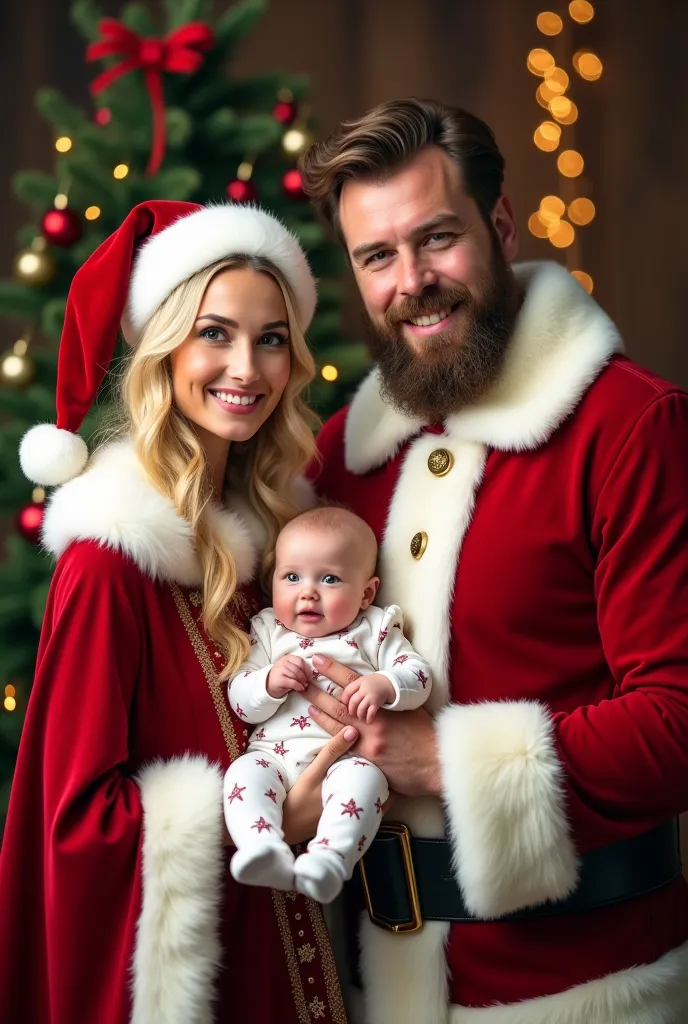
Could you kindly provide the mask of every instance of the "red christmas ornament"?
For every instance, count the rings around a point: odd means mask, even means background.
[[[17,518],[17,527],[18,531],[25,540],[35,545],[39,542],[45,507],[42,503],[31,502],[21,509]]]
[[[111,119],[111,113],[110,109],[106,107],[101,107],[103,108],[98,109],[95,115],[94,119],[98,125],[104,126],[109,123]]]
[[[55,246],[66,248],[70,247],[81,238],[83,228],[80,218],[70,208],[60,210],[56,209],[49,210],[42,219],[41,230],[48,241]]]
[[[296,118],[297,114],[297,104],[293,101],[279,101],[273,109],[273,116],[275,120],[284,125],[288,126],[292,124]]]
[[[239,203],[249,203],[257,200],[257,193],[251,182],[235,179],[228,183],[226,190],[227,196],[233,201]]]
[[[301,172],[295,168],[286,172],[282,180],[283,188],[286,195],[293,200],[304,200],[307,198],[303,190],[302,179]]]

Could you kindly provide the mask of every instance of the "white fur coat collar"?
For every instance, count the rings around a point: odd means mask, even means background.
[[[171,501],[158,492],[148,478],[129,440],[120,440],[107,445],[94,455],[83,474],[58,488],[48,502],[43,525],[43,546],[58,558],[74,540],[92,540],[121,552],[133,560],[143,573],[156,580],[173,581],[186,586],[197,586],[203,581],[195,550],[192,527],[176,511]],[[235,559],[240,583],[248,581],[253,575],[258,555],[265,543],[264,528],[246,502],[229,493],[226,497],[226,508],[214,507],[211,513],[218,532]],[[304,481],[300,481],[299,505],[306,508],[309,503]]]
[[[445,427],[452,439],[477,442],[500,450],[525,450],[542,444],[574,409],[579,400],[614,352],[623,350],[619,333],[610,319],[564,267],[552,261],[516,264],[513,269],[525,295],[500,378],[482,399],[447,419]],[[426,424],[420,420],[407,417],[382,400],[377,370],[373,370],[362,384],[352,402],[345,433],[346,468],[360,475],[394,457],[404,443]]]

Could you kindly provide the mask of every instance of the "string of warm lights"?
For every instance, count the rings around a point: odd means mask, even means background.
[[[61,136],[56,139],[54,144],[57,151],[62,154],[69,152],[72,148],[73,142],[69,136]],[[54,202],[54,207],[59,210],[63,210],[67,208],[68,204],[68,197],[67,190],[61,188],[55,197]],[[128,176],[130,168],[127,163],[119,163],[113,169],[112,173],[114,178],[118,180],[122,180]],[[88,220],[96,220],[101,214],[101,208],[96,205],[90,205],[84,212],[84,217]]]
[[[589,273],[576,268],[580,258],[579,228],[589,224],[595,218],[595,205],[589,197],[576,194],[576,180],[580,178],[585,165],[584,158],[575,146],[575,126],[579,116],[578,107],[567,94],[571,85],[571,77],[558,63],[550,49],[537,46],[528,53],[527,68],[532,74],[542,79],[536,90],[536,101],[550,114],[550,119],[543,120],[534,131],[534,144],[543,152],[558,152],[556,164],[559,178],[559,195],[544,195],[537,211],[529,217],[528,228],[535,237],[548,240],[554,247],[567,250],[567,265],[573,275],[589,293],[593,291],[593,280]],[[570,26],[557,12],[543,11],[537,16],[536,23],[540,34],[551,38],[560,58],[564,58]],[[587,49],[580,49],[571,56],[572,69],[581,80],[592,82],[600,78],[603,68],[599,56]],[[588,24],[596,13],[590,0],[571,0],[567,7],[570,21],[580,25]]]

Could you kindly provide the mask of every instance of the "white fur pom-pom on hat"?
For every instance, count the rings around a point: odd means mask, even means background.
[[[56,486],[80,474],[88,461],[88,447],[81,436],[68,430],[61,429],[52,424],[39,424],[30,429],[23,437],[20,446],[19,455],[22,471],[29,480],[41,486]]]

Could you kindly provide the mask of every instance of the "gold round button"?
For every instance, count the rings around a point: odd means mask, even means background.
[[[410,545],[410,551],[414,559],[419,560],[423,555],[427,547],[428,540],[428,536],[426,532],[420,531],[413,536]]]
[[[435,476],[441,477],[447,474],[452,469],[454,462],[454,458],[451,452],[444,448],[440,448],[433,451],[429,456],[427,462],[428,467]]]

